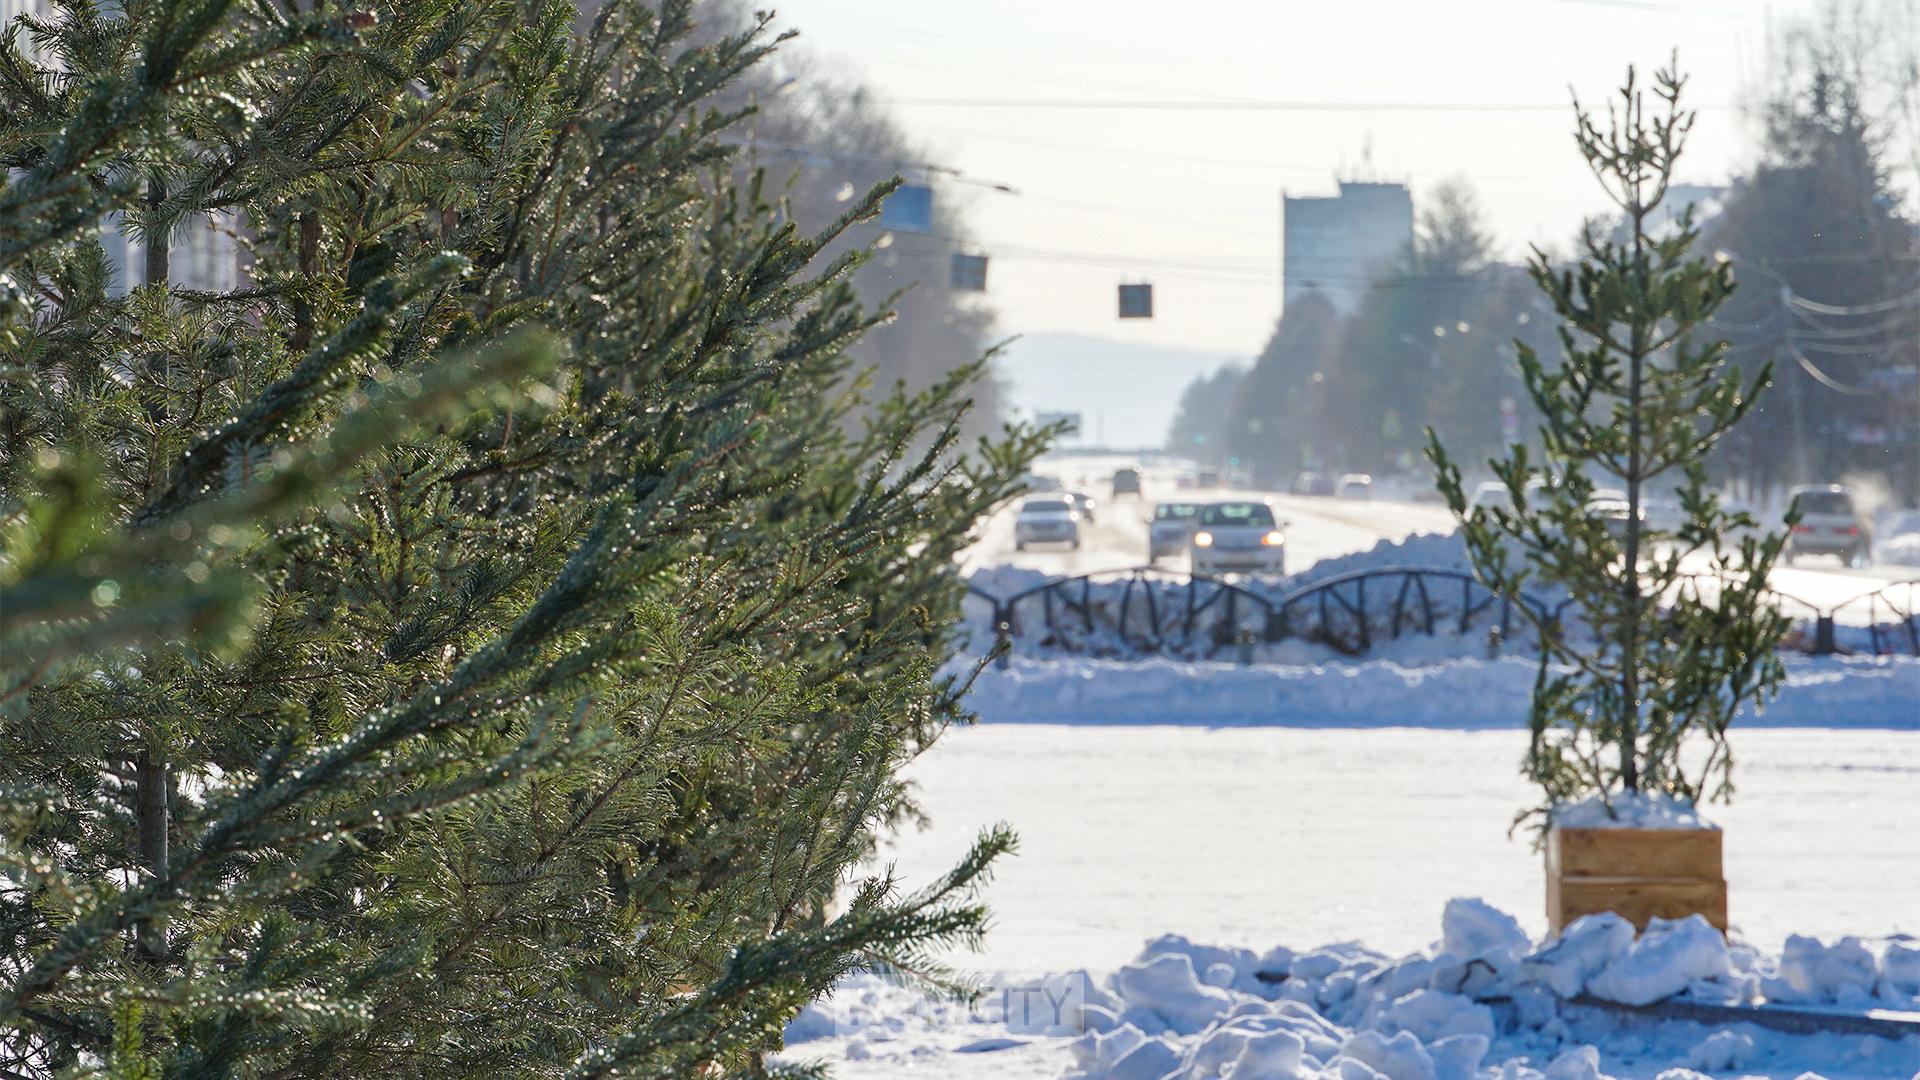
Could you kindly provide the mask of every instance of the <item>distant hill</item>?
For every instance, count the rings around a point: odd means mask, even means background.
[[[1015,418],[1029,419],[1037,412],[1080,412],[1083,426],[1080,438],[1062,445],[1101,445],[1113,447],[1157,448],[1164,444],[1180,395],[1191,380],[1231,362],[1246,362],[1247,356],[1111,340],[1082,335],[1041,333],[1025,335],[1008,346],[993,364],[1005,389],[1008,408]]]

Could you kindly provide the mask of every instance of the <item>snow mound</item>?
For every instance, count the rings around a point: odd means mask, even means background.
[[[1533,943],[1509,915],[1479,900],[1458,899],[1445,905],[1439,942],[1430,950],[1393,960],[1351,943],[1310,950],[1220,948],[1169,935],[1150,942],[1139,958],[1101,981],[1080,974],[1048,980],[1043,998],[1081,1027],[1055,1030],[1070,1066],[1066,1080],[1613,1080],[1617,1077],[1700,1080],[1758,1067],[1771,1076],[1908,1077],[1920,1068],[1920,1036],[1900,1041],[1833,1033],[1788,1034],[1749,1024],[1717,1027],[1593,1007],[1592,998],[1638,1007],[1669,999],[1715,1003],[1787,1002],[1920,1005],[1908,990],[1920,974],[1920,947],[1897,941],[1878,954],[1851,937],[1829,947],[1811,938],[1793,938],[1777,959],[1728,942],[1703,919],[1654,920],[1643,934],[1611,913],[1579,919],[1556,939]],[[950,1054],[998,1053],[1026,1046],[1011,1025],[1012,1009],[907,1010],[900,989],[861,975],[843,983],[828,1001],[808,1007],[787,1029],[787,1045],[817,1045],[837,1033],[850,1059],[892,1054],[904,1067],[922,1062],[937,1042]],[[1020,987],[1002,987],[1007,1000],[1033,998]]]
[[[1719,828],[1703,818],[1694,805],[1670,796],[1655,794],[1616,794],[1609,796],[1596,796],[1574,803],[1560,805],[1553,810],[1552,817],[1555,824],[1569,828],[1619,828],[1671,830]]]
[[[1081,658],[1041,660],[1016,655],[1005,668],[989,667],[974,683],[966,704],[986,723],[1139,724],[1384,728],[1405,727],[1464,730],[1517,729],[1524,725],[1538,663],[1518,656],[1410,666],[1386,660],[1335,664],[1247,666],[1154,658],[1130,661]],[[1920,698],[1920,658],[1787,657],[1788,681],[1780,697],[1759,715],[1744,709],[1736,722],[1742,729],[1798,727],[1920,730],[1920,717],[1912,703]],[[956,674],[972,670],[964,657],[948,669]]]
[[[1911,567],[1920,567],[1920,532],[1907,532],[1880,539],[1874,545],[1874,557],[1878,562]]]
[[[1610,959],[1606,966],[1587,983],[1587,992],[1595,997],[1628,1005],[1645,1005],[1681,995],[1697,982],[1724,980],[1733,974],[1726,941],[1716,929],[1698,914],[1679,920],[1652,919],[1647,929],[1624,952]]]
[[[1882,513],[1876,523],[1876,539],[1873,546],[1873,557],[1879,562],[1912,567],[1920,567],[1920,510],[1896,510]]]

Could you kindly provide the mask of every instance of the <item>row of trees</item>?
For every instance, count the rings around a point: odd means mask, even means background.
[[[1896,10],[1870,12],[1855,5],[1794,33],[1782,48],[1786,59],[1762,108],[1763,144],[1752,170],[1718,198],[1700,206],[1703,249],[1731,260],[1743,287],[1716,316],[1712,330],[1733,342],[1733,357],[1751,363],[1781,355],[1780,392],[1716,449],[1715,474],[1763,491],[1785,484],[1878,473],[1909,505],[1920,501],[1920,236],[1897,181],[1920,114],[1920,67],[1884,53],[1905,39],[1886,24]],[[1350,318],[1312,297],[1291,305],[1245,378],[1191,386],[1169,445],[1191,449],[1199,432],[1214,453],[1250,464],[1270,482],[1283,482],[1300,468],[1392,470],[1415,468],[1422,428],[1432,425],[1464,461],[1479,461],[1538,424],[1512,364],[1515,345],[1553,354],[1552,322],[1522,268],[1498,262],[1470,188],[1456,180],[1429,194],[1407,264],[1378,277]]]
[[[11,1076],[103,1069],[119,1076],[717,1075],[750,1071],[798,1007],[856,963],[929,972],[922,950],[980,932],[974,887],[1011,838],[992,831],[950,876],[909,893],[882,877],[832,901],[880,826],[914,812],[895,771],[963,713],[948,663],[961,592],[950,559],[979,515],[1008,496],[1038,446],[1022,432],[958,453],[979,366],[869,401],[853,390],[859,343],[887,317],[855,299],[862,254],[847,241],[886,192],[858,190],[815,232],[737,171],[750,119],[718,101],[770,56],[766,28],[699,26],[691,3],[574,5],[563,0],[383,0],[352,6],[129,0],[110,11],[78,3],[16,26],[0,45],[0,846],[0,1070]],[[250,279],[220,293],[170,283],[168,244],[183,224],[216,213],[235,223]],[[100,238],[104,219],[145,237],[145,284],[118,294]]]
[[[1213,425],[1217,451],[1251,465],[1265,483],[1283,483],[1299,468],[1390,472],[1412,468],[1421,447],[1421,430],[1431,425],[1446,433],[1467,453],[1483,456],[1502,443],[1501,405],[1523,396],[1512,365],[1504,360],[1514,336],[1550,340],[1540,303],[1523,271],[1494,262],[1489,237],[1468,186],[1455,182],[1441,187],[1418,221],[1415,248],[1407,266],[1377,279],[1349,317],[1315,294],[1290,305],[1269,343],[1237,386],[1211,391],[1224,409],[1203,419],[1206,390],[1196,383],[1181,406],[1195,426]]]
[[[844,214],[853,198],[899,175],[915,183],[932,184],[945,179],[865,87],[826,71],[801,48],[789,46],[719,93],[718,105],[753,110],[752,118],[730,136],[745,149],[737,161],[736,180],[744,184],[752,170],[764,171],[766,189],[792,221],[809,233],[830,227]],[[915,393],[940,384],[954,369],[973,365],[991,345],[995,319],[990,305],[978,294],[952,288],[949,271],[952,254],[974,248],[951,184],[942,184],[934,203],[930,232],[884,231],[876,221],[860,222],[826,248],[827,258],[884,243],[852,269],[850,279],[859,295],[886,301],[893,317],[848,347],[855,367],[883,385],[898,384]],[[980,372],[970,392],[976,406],[965,425],[968,435],[991,434],[1005,411],[1004,391],[991,368]],[[749,28],[756,18],[745,0],[707,0],[706,16],[713,27]]]

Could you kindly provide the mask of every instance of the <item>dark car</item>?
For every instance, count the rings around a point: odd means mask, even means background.
[[[1114,472],[1111,483],[1111,493],[1115,497],[1125,494],[1137,496],[1141,494],[1141,478],[1138,470],[1131,468],[1122,468]]]

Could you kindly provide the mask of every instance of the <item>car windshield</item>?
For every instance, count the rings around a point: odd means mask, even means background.
[[[1198,510],[1197,504],[1162,504],[1156,507],[1155,520],[1159,521],[1172,520],[1185,520],[1194,517]]]
[[[1033,500],[1024,504],[1021,509],[1021,514],[1063,514],[1071,512],[1069,504],[1063,500]]]
[[[1208,505],[1200,514],[1200,524],[1211,526],[1231,526],[1248,525],[1272,527],[1275,520],[1269,507],[1260,503],[1235,502]]]
[[[1803,492],[1798,498],[1799,506],[1803,514],[1840,514],[1849,515],[1854,513],[1850,497],[1846,492],[1821,491]]]

